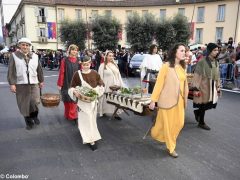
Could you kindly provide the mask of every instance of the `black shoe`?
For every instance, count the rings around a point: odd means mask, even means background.
[[[38,125],[40,124],[40,120],[36,117],[34,118],[33,119],[35,124]]]
[[[96,143],[92,145],[93,144],[88,143],[89,148],[93,151],[97,150],[97,144]]]
[[[117,114],[114,118],[118,120],[122,120],[123,119],[119,116]]]
[[[27,130],[31,130],[32,129],[34,124],[31,118],[29,117],[25,117],[26,128]]]
[[[203,129],[206,130],[211,130],[211,128],[205,124],[198,124],[198,127]]]
[[[195,119],[198,123],[199,121],[199,119],[200,117],[198,113],[198,110],[194,110]]]

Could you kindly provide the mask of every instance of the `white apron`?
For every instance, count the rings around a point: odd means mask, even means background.
[[[78,126],[83,142],[83,144],[90,143],[94,142],[101,139],[101,136],[98,130],[97,124],[96,119],[97,121],[97,106],[98,100],[93,101],[90,103],[84,102],[80,100],[78,100],[77,104],[79,108],[78,115]],[[102,87],[97,86],[96,88],[92,88],[85,80],[84,82],[82,75],[80,71],[78,71],[81,82],[83,87],[87,87],[93,89],[97,91],[99,95],[102,95],[104,91],[104,88]],[[76,100],[76,98],[73,92],[76,89],[74,88],[70,88],[69,91],[69,96],[74,100]]]

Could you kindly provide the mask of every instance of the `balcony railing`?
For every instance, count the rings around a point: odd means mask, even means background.
[[[39,43],[47,43],[48,41],[47,37],[39,37]]]
[[[36,17],[38,18],[38,23],[46,23],[46,17],[44,16],[40,16]]]

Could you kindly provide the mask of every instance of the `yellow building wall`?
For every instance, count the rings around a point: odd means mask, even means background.
[[[160,17],[160,9],[166,9],[166,17],[170,18],[178,13],[178,8],[185,8],[185,15],[188,19],[189,22],[195,22],[193,39],[189,42],[194,44],[196,33],[196,28],[203,28],[203,43],[216,42],[216,27],[223,27],[223,41],[227,41],[229,37],[234,37],[236,26],[237,14],[238,0],[229,0],[227,1],[219,1],[207,3],[187,4],[182,5],[160,6],[138,7],[97,7],[73,6],[69,5],[61,6],[45,6],[47,9],[47,22],[57,22],[57,35],[59,38],[59,28],[60,22],[58,12],[58,8],[64,9],[64,15],[65,19],[75,20],[76,16],[75,9],[82,9],[82,19],[90,23],[93,18],[92,15],[92,10],[98,10],[98,15],[104,15],[105,10],[112,10],[112,16],[119,20],[122,25],[123,30],[122,39],[119,43],[122,46],[128,46],[126,39],[125,24],[127,19],[127,15],[126,11],[131,10],[132,12],[136,12],[140,15],[142,15],[142,11],[145,10],[155,15],[156,19]],[[44,44],[39,44],[39,40],[37,34],[37,29],[40,27],[45,27],[47,30],[47,24],[42,24],[37,22],[37,18],[35,14],[35,8],[39,6],[35,5],[24,5],[25,23],[25,27],[26,37],[30,38],[32,41],[35,49],[64,49],[64,44],[60,40],[60,38],[56,39],[48,39],[48,43]],[[224,4],[226,5],[225,14],[225,22],[216,22],[217,17],[218,5],[222,5]],[[205,13],[204,22],[200,23],[196,22],[197,18],[197,13],[198,7],[205,7]],[[236,35],[236,42],[240,42],[240,27],[238,27]],[[238,26],[240,26],[240,17],[238,20]],[[19,21],[19,15],[18,15],[16,20]],[[193,16],[194,5],[195,7],[195,11]]]
[[[89,23],[92,19],[91,14],[92,10],[98,10],[98,15],[104,15],[105,10],[112,10],[112,16],[119,20],[122,25],[123,29],[123,33],[122,37],[123,39],[118,43],[124,46],[129,45],[126,41],[125,22],[126,24],[127,17],[126,10],[132,10],[132,12],[136,12],[140,15],[142,15],[142,10],[147,10],[151,13],[155,15],[156,19],[160,17],[160,9],[166,9],[166,17],[170,18],[178,13],[178,8],[185,8],[185,15],[189,22],[195,22],[194,26],[193,39],[190,40],[190,43],[194,43],[196,34],[196,28],[203,28],[203,36],[202,43],[216,42],[216,27],[224,27],[223,34],[223,41],[227,41],[229,37],[234,37],[236,23],[238,0],[229,0],[227,1],[222,1],[206,3],[188,4],[181,5],[161,6],[137,7],[92,7],[86,6],[88,7],[66,6],[57,6],[57,8],[62,8],[65,12],[65,17],[71,20],[75,20],[76,16],[75,13],[75,9],[82,9],[82,16],[84,21],[88,20]],[[221,22],[217,22],[216,19],[217,19],[218,5],[222,5],[224,4],[226,5],[225,14],[225,21]],[[205,7],[205,13],[204,22],[200,23],[196,22],[197,18],[198,7]],[[236,39],[240,42],[240,33],[238,29]],[[87,11],[87,18],[86,15],[86,9]]]

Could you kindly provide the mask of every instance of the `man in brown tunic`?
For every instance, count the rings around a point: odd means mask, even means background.
[[[12,53],[9,59],[8,76],[8,80],[10,87],[11,92],[16,93],[17,104],[21,114],[24,116],[26,124],[26,129],[29,130],[33,128],[34,123],[38,125],[40,122],[38,118],[38,105],[40,102],[40,94],[39,88],[43,88],[43,80],[44,80],[42,68],[39,62],[38,57],[35,53],[30,52],[31,41],[27,38],[21,38],[18,43],[20,50]]]

